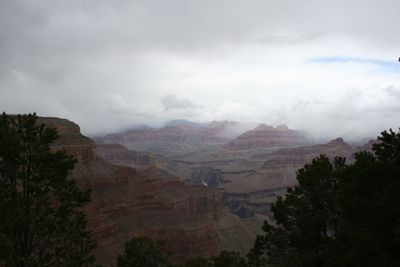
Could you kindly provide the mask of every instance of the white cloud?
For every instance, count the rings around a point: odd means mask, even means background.
[[[321,138],[330,138],[339,135],[374,135],[380,130],[391,127],[397,128],[400,117],[399,105],[400,71],[394,67],[389,71],[378,64],[365,64],[361,61],[324,63],[310,63],[314,59],[340,56],[344,57],[388,62],[397,60],[400,43],[398,32],[400,2],[391,0],[345,1],[282,1],[246,0],[191,1],[183,0],[161,1],[69,1],[61,3],[52,1],[7,0],[0,2],[0,108],[11,113],[35,111],[42,115],[66,117],[79,123],[86,134],[95,134],[117,130],[141,123],[158,124],[165,120],[181,118],[203,121],[226,119],[257,121],[274,124],[286,123],[290,126],[304,129]]]

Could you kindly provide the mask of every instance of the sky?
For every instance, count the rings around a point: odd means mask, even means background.
[[[65,1],[43,0],[0,0],[0,110],[11,114],[35,112],[42,116],[63,117],[78,123],[83,133],[91,136],[118,131],[141,124],[156,126],[173,119],[184,119],[200,122],[223,120],[266,123],[271,125],[286,124],[291,128],[307,131],[317,139],[328,139],[340,136],[351,139],[377,136],[383,129],[400,128],[400,15],[400,1],[396,0],[273,0],[117,0],[75,0]]]

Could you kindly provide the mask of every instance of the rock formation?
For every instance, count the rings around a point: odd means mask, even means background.
[[[268,148],[293,147],[303,145],[307,143],[306,139],[297,132],[288,128],[284,125],[281,125],[275,128],[264,124],[259,124],[257,127],[244,133],[233,140],[226,145],[226,148],[230,149],[243,150],[251,149]]]
[[[355,150],[341,138],[337,138],[325,144],[314,145],[308,146],[303,146],[295,148],[290,148],[280,149],[276,151],[269,155],[266,155],[266,160],[261,169],[268,169],[270,170],[285,167],[299,168],[303,166],[307,163],[310,163],[312,159],[322,154],[326,155],[332,159],[336,156],[346,157],[346,158],[351,160],[353,158],[353,154]],[[256,155],[255,158],[262,158],[264,155]]]
[[[153,157],[150,153],[144,152],[140,152],[128,149],[121,145],[117,144],[96,144],[96,154],[100,157],[113,164],[118,165],[129,166],[138,169],[144,169],[155,165],[155,161]]]
[[[199,153],[187,156],[170,158],[165,166],[166,169],[181,177],[190,177],[190,181],[195,184],[204,183],[212,185],[224,191],[224,198],[233,213],[243,218],[249,218],[256,214],[260,214],[270,216],[269,206],[275,201],[277,196],[285,193],[287,187],[295,185],[296,181],[296,170],[302,167],[320,154],[325,154],[329,157],[341,156],[352,160],[353,154],[359,148],[353,148],[342,139],[338,138],[325,144],[294,147],[287,148],[272,149],[267,153],[258,154],[254,149],[242,150],[222,150],[209,154],[203,153]],[[268,126],[262,126],[261,128],[276,129]]]
[[[95,150],[95,144],[93,140],[84,136],[80,132],[80,127],[76,124],[72,122],[65,119],[51,118],[47,117],[45,118],[39,118],[39,123],[45,123],[47,127],[56,128],[61,138],[55,141],[56,142],[52,145],[52,149],[57,150],[64,150],[81,162],[87,162],[92,161],[96,159]]]
[[[80,134],[79,127],[70,121],[52,118],[42,118],[41,122],[58,129],[61,137],[53,146],[54,150],[63,150],[79,159],[71,175],[83,190],[91,190],[91,201],[85,208],[88,221],[88,226],[98,244],[96,254],[98,262],[105,266],[115,266],[117,254],[122,252],[124,243],[133,236],[146,235],[154,239],[164,240],[167,249],[171,254],[171,260],[182,261],[192,257],[209,257],[215,255],[222,249],[232,249],[242,252],[246,252],[252,244],[256,233],[261,231],[262,217],[249,219],[246,223],[233,214],[224,205],[222,192],[202,185],[188,185],[182,182],[176,177],[160,169],[153,167],[140,171],[127,167],[114,165],[96,156],[95,147],[92,140]],[[137,160],[137,155],[125,151],[127,159]],[[114,147],[114,152],[122,148]]]
[[[161,128],[151,128],[147,127],[139,129],[131,129],[124,133],[114,134],[110,134],[95,139],[97,143],[113,144],[112,143],[120,144],[129,149],[139,151],[144,151],[163,156],[179,155],[213,149],[217,146],[225,144],[242,133],[243,129],[249,126],[234,122],[226,121],[213,121],[207,125],[188,123],[189,122],[181,123],[173,122]]]
[[[224,185],[226,202],[236,214],[242,217],[251,215],[251,211],[269,216],[271,215],[269,209],[270,205],[274,202],[277,196],[285,193],[287,187],[296,185],[296,171],[308,163],[321,154],[325,154],[332,159],[336,156],[346,157],[349,161],[353,160],[353,153],[359,149],[351,147],[341,137],[324,144],[297,147],[295,148],[283,148],[269,154],[263,154],[253,155],[251,160],[263,162],[257,173],[249,174],[242,176],[224,176],[223,179],[229,182]]]

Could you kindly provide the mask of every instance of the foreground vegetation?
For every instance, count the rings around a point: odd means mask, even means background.
[[[257,237],[255,244],[248,256],[250,266],[400,266],[400,133],[384,131],[373,146],[372,152],[360,152],[355,154],[355,163],[347,164],[344,158],[335,158],[332,162],[323,155],[313,160],[311,164],[306,165],[297,172],[298,185],[288,189],[285,197],[279,197],[272,207],[275,223],[265,222],[263,228],[266,235]]]
[[[263,226],[264,235],[258,236],[246,258],[242,258],[238,253],[225,251],[209,259],[195,258],[182,265],[174,265],[168,261],[168,256],[161,244],[144,237],[134,237],[126,243],[125,252],[117,257],[118,267],[152,266],[208,267],[325,266],[400,266],[400,189],[400,134],[391,130],[382,132],[371,152],[360,152],[355,154],[355,161],[349,165],[344,158],[327,159],[323,154],[296,172],[298,185],[287,189],[285,196],[279,197],[272,207],[274,222],[266,221]],[[73,168],[74,160],[62,152],[51,152],[49,145],[58,138],[56,130],[39,125],[35,114],[11,117],[3,114],[0,119],[0,266],[24,267],[37,266],[90,266],[94,261],[93,251],[96,245],[90,238],[82,208],[89,200],[89,193],[80,191],[73,180],[69,179],[69,171]]]
[[[33,114],[11,117],[4,114],[0,117],[0,212],[1,216],[0,225],[0,265],[20,267],[73,266],[87,266],[94,261],[93,251],[95,244],[90,238],[89,233],[86,229],[85,215],[81,209],[89,200],[89,193],[80,191],[73,180],[68,179],[69,171],[73,168],[75,160],[68,156],[63,152],[51,152],[49,145],[58,138],[56,130],[37,124],[37,116]]]

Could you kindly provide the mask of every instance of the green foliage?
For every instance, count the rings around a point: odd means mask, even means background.
[[[149,267],[153,267],[170,266],[167,260],[168,256],[163,250],[161,242],[153,242],[150,238],[146,237],[134,237],[126,243],[125,246],[125,251],[123,255],[119,255],[117,263],[118,267],[140,267],[144,266]]]
[[[276,224],[265,222],[263,228],[265,235],[258,237],[248,256],[250,266],[400,266],[400,201],[400,133],[396,133],[391,130],[384,133],[378,138],[379,142],[373,146],[373,153],[365,152],[356,153],[354,164],[347,164],[343,158],[337,158],[332,162],[323,154],[298,171],[297,175],[298,185],[288,189],[285,197],[279,197],[271,209],[274,215]]]
[[[51,152],[49,145],[58,138],[56,130],[47,128],[43,125],[37,125],[37,115],[33,114],[11,117],[3,113],[0,120],[0,265],[20,267],[51,266],[88,266],[94,259],[92,252],[95,246],[86,229],[86,222],[84,214],[81,209],[89,200],[89,193],[80,191],[73,180],[69,179],[69,172],[73,167],[75,161],[63,152]]]

